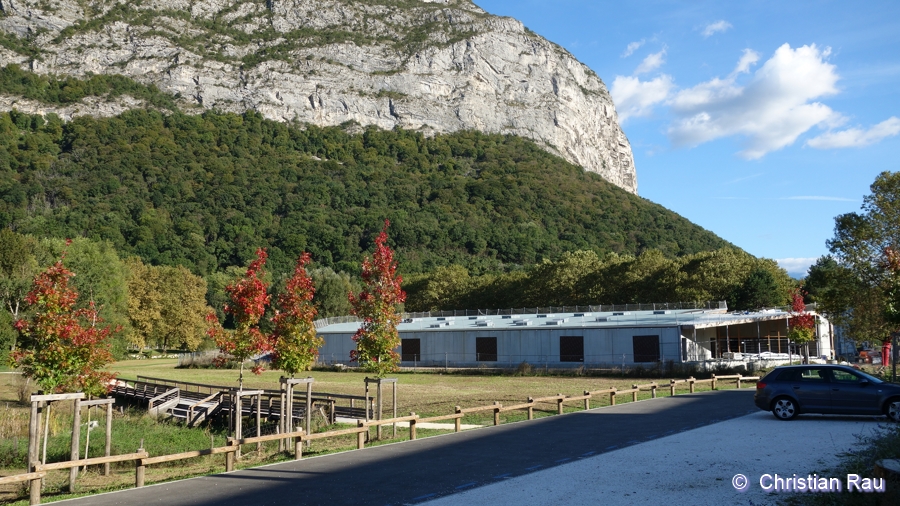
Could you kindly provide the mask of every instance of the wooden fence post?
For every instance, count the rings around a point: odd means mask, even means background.
[[[671,380],[670,381],[670,396],[675,396],[675,385],[676,383],[674,379],[673,379]]]
[[[30,493],[29,502],[30,505],[39,505],[41,501],[41,497],[42,479],[38,478],[30,481],[30,485],[29,490]],[[39,461],[31,462],[31,471],[35,471],[40,463]]]
[[[111,454],[111,440],[112,424],[113,402],[107,404],[106,417],[105,453],[105,457],[109,457]],[[103,476],[110,476],[110,463],[105,463],[104,467]]]
[[[257,394],[256,399],[256,432],[256,436],[261,436],[261,426],[261,394]],[[260,453],[262,449],[262,443],[258,441],[257,446],[257,452]]]
[[[135,487],[138,488],[143,487],[145,482],[145,467],[141,458],[136,460],[135,483]]]
[[[741,387],[742,376],[739,374],[738,373],[737,382],[737,388],[740,389]]]
[[[589,411],[590,407],[590,400],[591,396],[590,392],[586,391],[584,391],[583,395],[585,396],[584,403],[584,409]]]
[[[694,393],[695,392],[695,388],[694,381],[695,383],[695,378],[691,377],[690,376],[688,380],[689,386],[689,391],[690,393]]]
[[[454,428],[455,432],[460,432],[461,430],[461,417],[456,417],[454,423]],[[455,406],[455,413],[457,414],[461,414],[461,407],[459,406]]]
[[[651,398],[657,398],[657,389],[658,385],[656,382],[652,382],[651,385]]]
[[[501,405],[498,401],[494,401],[493,416],[494,421],[494,425],[496,426],[500,424],[500,411]]]
[[[632,384],[632,402],[636,402],[638,399],[638,390],[639,388],[637,384]]]
[[[712,390],[717,390],[717,384],[716,375],[714,374],[712,374],[712,380],[711,384],[712,386]]]
[[[29,424],[29,443],[27,455],[27,461],[30,466],[34,461],[38,460],[38,456],[40,452],[39,438],[40,440],[41,415],[43,411],[43,401],[31,400],[31,412]],[[35,471],[34,469],[29,469],[29,473]]]
[[[73,461],[78,460],[79,456],[80,436],[80,403],[81,403],[80,399],[75,399],[74,402],[73,425],[73,432],[71,444],[71,460]],[[72,467],[69,471],[69,493],[75,493],[75,485],[78,473],[78,467]]]
[[[357,434],[357,449],[363,449],[365,445],[365,439],[368,432],[368,428],[364,432],[362,431]],[[358,421],[358,427],[363,427],[366,423],[362,421]]]
[[[301,436],[296,438],[295,441],[294,446],[295,460],[300,460],[302,456],[303,436],[302,434]]]
[[[557,401],[557,413],[559,414],[563,414],[563,398],[564,400],[563,394],[559,393],[556,395],[558,396]]]
[[[532,404],[527,407],[527,419],[529,420],[533,420],[533,398],[529,397],[528,396],[527,401],[527,402]]]
[[[617,389],[613,388],[610,393],[610,405],[615,407],[616,403],[616,390]]]
[[[410,436],[409,434],[410,440],[415,440],[417,436],[416,429],[417,429],[416,424],[416,419],[414,418],[409,421]],[[416,416],[415,412],[411,412],[409,416]]]
[[[226,452],[225,458],[225,462],[226,472],[230,472],[234,470],[235,455],[235,451]]]

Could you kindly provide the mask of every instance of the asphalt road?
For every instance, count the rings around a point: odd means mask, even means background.
[[[758,411],[752,403],[753,391],[748,389],[687,394],[608,407],[412,441],[369,448],[262,467],[70,500],[65,503],[97,506],[158,504],[199,506],[204,505],[382,505],[415,503],[468,490],[509,478],[519,476]]]

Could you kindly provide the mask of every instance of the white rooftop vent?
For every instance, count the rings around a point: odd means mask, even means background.
[[[605,322],[612,321],[614,320],[610,317],[604,317],[606,316],[602,317],[596,317],[595,321],[598,322]]]
[[[440,321],[451,321],[455,320],[455,317],[449,316],[451,317],[438,317],[437,320]]]
[[[568,321],[568,318],[560,318],[562,319],[551,320],[546,322],[547,325],[552,325],[559,326]]]
[[[443,321],[443,322],[434,323],[430,325],[430,328],[435,328],[448,327],[450,326],[450,322]]]
[[[542,318],[555,317],[555,315],[553,314],[537,314],[536,317],[538,318]]]
[[[574,312],[573,317],[582,317],[591,316],[591,313],[575,313]]]
[[[512,315],[502,315],[501,318],[504,319],[511,319],[512,317]]]
[[[613,312],[613,316],[621,316],[630,315],[631,313],[632,312],[625,311],[623,312]]]
[[[667,310],[657,310],[653,311],[654,316],[655,315],[660,315],[671,314],[671,311]]]
[[[527,319],[522,319],[524,320],[515,320],[513,321],[513,325],[518,326],[528,326],[532,325],[532,321]]]
[[[480,321],[476,321],[475,325],[478,327],[489,327],[493,326],[493,321],[489,320],[478,320]]]

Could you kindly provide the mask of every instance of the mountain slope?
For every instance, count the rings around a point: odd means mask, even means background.
[[[467,0],[145,0],[141,2],[62,0],[0,0],[0,64],[16,63],[43,74],[120,74],[180,96],[183,104],[229,112],[257,111],[269,119],[331,125],[352,121],[385,129],[400,127],[430,134],[469,130],[522,136],[635,194],[638,188],[630,144],[619,126],[614,105],[602,80],[565,50],[527,30],[517,20],[489,15]],[[44,110],[11,97],[0,97],[0,106],[31,112]],[[100,110],[85,106],[77,114],[99,114]],[[143,104],[127,102],[110,113]]]
[[[352,273],[386,218],[391,221],[390,235],[406,273],[426,272],[450,263],[462,264],[475,274],[501,270],[510,264],[527,265],[577,249],[635,254],[654,247],[671,257],[729,246],[725,241],[658,205],[627,192],[519,138],[467,131],[428,137],[416,132],[370,128],[353,135],[340,128],[295,127],[262,118],[258,113],[192,115],[133,110],[112,118],[79,117],[65,124],[54,116],[31,116],[15,112],[0,114],[0,224],[22,233],[60,237],[80,236],[110,240],[122,254],[137,254],[153,264],[185,265],[201,275],[245,262],[257,247],[269,247],[274,270],[286,271],[301,250],[309,250],[317,262]]]

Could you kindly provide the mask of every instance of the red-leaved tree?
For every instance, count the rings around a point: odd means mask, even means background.
[[[298,259],[292,277],[287,281],[285,291],[278,296],[278,308],[272,320],[274,324],[274,349],[273,366],[287,373],[292,377],[298,372],[308,369],[315,361],[324,340],[317,333],[313,323],[318,311],[312,302],[315,292],[314,284],[305,268],[311,261],[309,253],[304,252]]]
[[[235,283],[225,287],[231,302],[224,305],[224,311],[233,316],[235,327],[233,331],[224,329],[213,312],[207,316],[207,321],[210,325],[206,334],[213,338],[222,355],[217,360],[217,365],[224,365],[229,356],[240,363],[239,390],[243,388],[243,374],[244,362],[254,356],[271,350],[270,336],[266,335],[258,326],[269,302],[269,297],[267,293],[268,284],[261,279],[264,274],[263,270],[267,257],[265,250],[261,248],[256,251],[257,258],[250,263],[244,276]],[[253,374],[260,374],[263,369],[259,364],[252,368]]]
[[[791,291],[791,305],[788,336],[789,340],[803,346],[806,361],[808,362],[809,356],[808,344],[815,338],[815,315],[806,312],[806,307],[801,290],[796,288]]]
[[[114,360],[109,347],[109,338],[115,330],[107,326],[100,326],[102,320],[92,300],[87,308],[76,309],[79,293],[69,285],[69,281],[75,274],[63,265],[64,253],[61,259],[34,278],[33,287],[24,299],[29,307],[30,318],[17,320],[14,325],[19,335],[19,346],[10,356],[11,365],[20,369],[25,376],[33,379],[45,392],[83,392],[88,395],[97,396],[107,393],[115,374],[102,369]]]
[[[405,301],[406,295],[401,288],[402,278],[396,274],[397,264],[394,259],[394,253],[387,245],[387,230],[389,223],[386,219],[383,230],[375,239],[375,250],[371,259],[367,257],[363,260],[362,269],[363,291],[356,295],[350,293],[349,298],[355,315],[363,319],[362,324],[353,337],[358,347],[349,354],[352,361],[358,361],[365,370],[374,373],[379,377],[396,370],[400,361],[400,356],[395,350],[401,345],[397,327],[400,322],[399,305]]]

